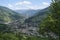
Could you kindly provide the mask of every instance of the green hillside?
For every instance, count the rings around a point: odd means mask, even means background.
[[[24,17],[22,16],[18,13],[15,12],[8,8],[1,6],[0,7],[0,23],[5,23],[9,22],[7,23],[12,22],[16,20],[21,19]]]
[[[47,14],[48,16],[49,8],[44,8],[46,9],[43,9],[38,12],[33,16],[25,20],[27,21],[24,22],[29,22],[40,23],[42,19],[46,18]]]

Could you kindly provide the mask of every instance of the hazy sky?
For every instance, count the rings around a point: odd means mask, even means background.
[[[0,0],[0,6],[5,6],[9,8],[14,10],[27,9],[42,9],[48,7],[50,4],[50,0]]]

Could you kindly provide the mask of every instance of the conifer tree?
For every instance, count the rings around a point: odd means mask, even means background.
[[[60,0],[52,0],[52,2],[50,6],[50,11],[49,9],[50,13],[46,19],[41,23],[40,28],[40,33],[45,33],[49,36],[51,40],[53,40],[52,36],[47,33],[51,32],[55,34],[55,35],[59,36],[60,39]],[[55,39],[54,38],[54,40],[55,40]],[[59,39],[58,38],[58,40],[59,40]]]

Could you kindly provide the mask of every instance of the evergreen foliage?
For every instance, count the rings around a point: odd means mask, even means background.
[[[47,18],[44,20],[42,22],[40,26],[40,33],[47,35],[49,35],[47,36],[51,39],[49,40],[57,40],[55,39],[59,40],[60,36],[60,1],[58,0],[52,0],[52,2],[50,7],[50,11],[51,15],[50,13]],[[51,33],[51,34],[50,35],[50,33]],[[51,35],[52,35],[52,36],[51,37]]]

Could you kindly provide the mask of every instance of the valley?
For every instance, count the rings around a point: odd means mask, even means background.
[[[27,15],[28,12],[28,16],[23,16],[23,14],[20,14],[24,12],[20,10],[21,11],[21,13],[10,10],[12,9],[6,8],[6,7],[0,6],[0,14],[1,16],[0,17],[1,22],[0,23],[2,22],[4,24],[4,23],[8,25],[11,26],[11,31],[13,31],[13,32],[21,32],[21,33],[24,33],[28,35],[36,35],[36,36],[40,34],[38,33],[39,27],[38,27],[42,19],[46,17],[47,13],[44,12],[48,12],[48,8],[43,9],[39,11],[38,10],[26,10],[26,11],[24,9],[25,12],[24,15],[26,14]],[[1,17],[5,19],[1,19]],[[2,11],[4,11],[2,12]],[[4,15],[2,16],[2,15]],[[37,12],[38,11],[38,12]],[[29,15],[30,15],[30,16]],[[29,16],[29,17],[28,17]],[[28,17],[28,18],[27,17]]]
[[[4,1],[0,0],[0,40],[60,40],[60,1],[58,0],[36,0],[38,1],[32,0],[2,0]]]

